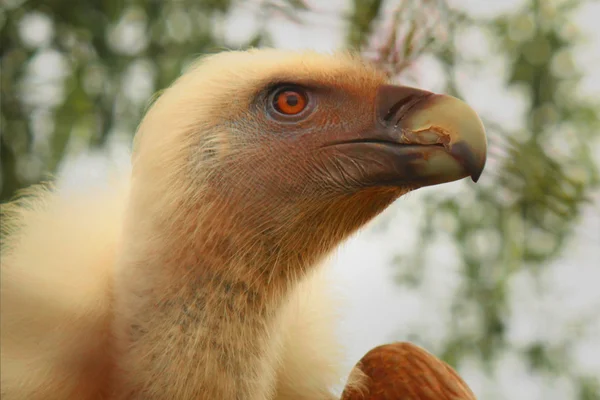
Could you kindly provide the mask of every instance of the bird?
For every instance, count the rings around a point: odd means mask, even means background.
[[[456,97],[394,84],[374,65],[349,52],[324,53],[263,48],[222,52],[201,57],[151,103],[134,136],[131,154],[131,172],[106,186],[93,186],[65,193],[48,182],[28,189],[2,208],[1,299],[1,393],[3,399],[87,400],[190,399],[308,400],[337,398],[331,388],[342,378],[343,350],[335,336],[336,298],[330,293],[331,282],[323,267],[336,248],[400,197],[419,188],[470,178],[476,183],[485,167],[487,142],[484,125],[474,109]]]
[[[341,396],[341,400],[476,400],[475,395],[464,381],[452,367],[421,347],[409,342],[396,342],[375,347],[365,354],[351,372],[351,377],[360,384],[347,386]]]

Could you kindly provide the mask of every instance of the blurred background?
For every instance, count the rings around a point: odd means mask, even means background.
[[[371,348],[388,341],[409,340],[423,346],[457,368],[481,399],[580,399],[600,399],[600,48],[600,1],[577,0],[271,0],[85,0],[2,0],[0,9],[1,45],[1,202],[9,200],[18,189],[53,176],[64,191],[107,178],[112,171],[127,172],[131,138],[153,94],[169,85],[195,57],[205,53],[259,46],[330,51],[346,47],[359,51],[385,69],[396,82],[462,97],[481,114],[490,136],[489,163],[478,185],[467,180],[420,190],[403,198],[350,241],[335,255],[332,270],[347,301],[339,333],[348,347],[348,369]]]

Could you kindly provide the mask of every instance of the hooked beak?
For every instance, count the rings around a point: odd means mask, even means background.
[[[484,126],[475,111],[464,102],[452,96],[435,94],[427,91],[402,86],[384,85],[378,90],[374,126],[347,140],[337,142],[336,147],[355,160],[360,160],[368,176],[369,185],[399,186],[397,185],[428,186],[458,180],[469,176],[476,183],[485,167],[487,144]]]

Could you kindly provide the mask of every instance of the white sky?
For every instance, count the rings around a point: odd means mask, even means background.
[[[417,329],[426,337],[441,343],[447,335],[444,325],[446,306],[458,279],[452,249],[442,244],[425,274],[425,286],[418,291],[401,291],[392,283],[390,261],[393,254],[415,244],[415,229],[420,211],[419,201],[424,191],[458,192],[469,183],[457,182],[446,186],[422,190],[401,200],[368,228],[344,245],[334,258],[333,273],[339,276],[340,291],[348,300],[340,333],[349,347],[349,367],[372,347],[393,340],[402,340],[401,333]],[[572,355],[581,369],[600,376],[600,267],[600,196],[596,196],[594,205],[589,208],[573,242],[561,260],[548,267],[543,278],[549,289],[541,294],[535,293],[533,279],[526,273],[516,274],[512,281],[509,341],[518,348],[538,339],[554,343],[569,335],[581,317],[587,321],[585,338],[573,349]],[[477,32],[466,32],[460,37],[466,53],[489,58],[489,62],[478,71],[459,71],[458,80],[468,102],[478,111],[495,120],[514,121],[513,128],[520,125],[526,103],[521,93],[505,89],[501,60],[487,47],[485,39]],[[479,397],[488,399],[541,400],[574,398],[573,389],[568,380],[558,380],[530,374],[523,360],[509,352],[502,360],[495,382],[488,382],[475,364],[466,364],[461,370]],[[335,50],[343,45],[344,35],[342,21],[337,15],[349,6],[347,0],[309,1],[316,11],[306,25],[297,25],[280,18],[272,18],[266,24],[277,46],[292,49],[308,48],[323,51]],[[600,98],[600,4],[596,1],[581,9],[573,23],[587,34],[588,42],[575,53],[576,64],[585,71],[581,94],[593,98]],[[104,156],[84,155],[65,165],[63,177],[67,186],[78,186],[90,179],[100,179],[105,175],[107,163]],[[452,0],[451,3],[469,10],[474,17],[487,18],[516,9],[523,1]],[[229,17],[226,31],[229,38],[242,42],[258,23],[249,12],[254,2],[249,2]],[[434,60],[425,58],[420,64],[419,85],[434,90],[444,82]],[[112,157],[120,166],[127,165],[127,151],[118,148]],[[386,219],[391,219],[388,230],[383,234],[371,228]]]

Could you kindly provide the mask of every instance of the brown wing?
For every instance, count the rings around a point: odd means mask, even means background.
[[[354,382],[347,385],[340,400],[477,400],[473,393],[452,367],[418,346],[404,342],[398,342],[390,344],[379,346],[369,351],[359,362],[352,373],[351,380],[356,381],[358,377],[362,376],[360,383]]]

